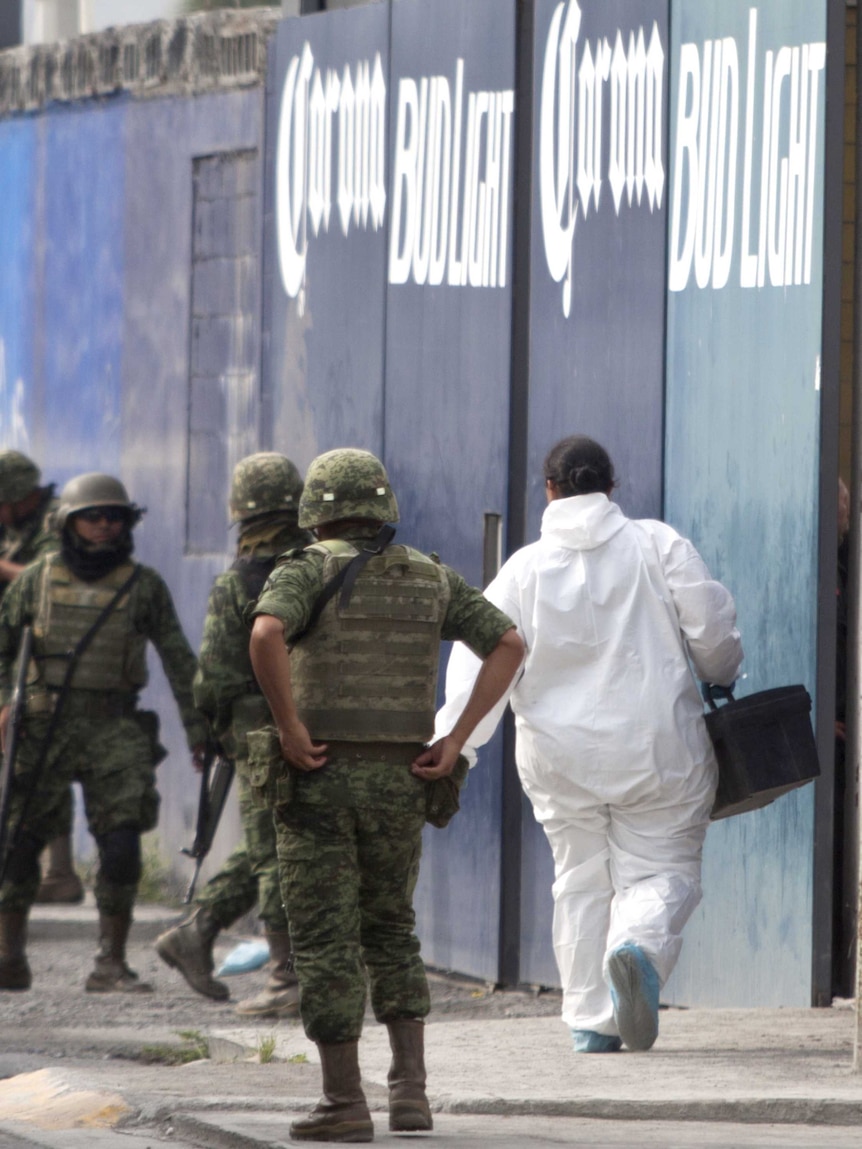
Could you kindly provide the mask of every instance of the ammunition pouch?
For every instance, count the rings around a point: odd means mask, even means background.
[[[168,752],[159,739],[160,729],[160,720],[158,715],[155,711],[145,710],[136,710],[132,716],[148,740],[151,749],[153,766],[158,766],[167,756]]]
[[[460,754],[451,774],[443,777],[426,782],[426,821],[434,827],[444,828],[460,808],[460,791],[466,783],[469,767],[466,757]]]
[[[288,806],[293,796],[294,786],[294,775],[290,766],[282,757],[280,741],[276,728],[270,725],[261,729],[250,731],[247,736],[248,746],[248,780],[253,802],[259,807],[283,809]]]

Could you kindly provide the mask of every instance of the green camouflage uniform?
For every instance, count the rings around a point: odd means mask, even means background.
[[[428,986],[415,927],[412,899],[418,876],[426,805],[426,783],[410,773],[409,766],[421,749],[421,742],[392,741],[331,743],[326,767],[310,772],[290,770],[294,790],[288,805],[277,806],[277,837],[282,890],[287,908],[301,992],[301,1015],[307,1035],[315,1042],[332,1045],[360,1037],[365,1004],[367,970],[374,1013],[379,1022],[423,1018],[430,1009]],[[308,550],[286,557],[275,570],[250,616],[273,615],[283,622],[286,636],[298,634],[306,625],[323,585],[324,554]],[[513,623],[449,567],[441,567],[448,584],[448,600],[440,638],[465,641],[480,657],[486,657]],[[342,538],[359,548],[378,533],[377,526],[352,528]],[[337,609],[333,599],[323,613]]]
[[[46,489],[43,502],[26,521],[13,528],[8,527],[3,529],[0,539],[0,559],[23,565],[27,565],[43,555],[57,551],[60,545],[59,536],[51,524],[51,517],[59,502],[53,496],[53,486]],[[10,584],[0,581],[0,599]]]
[[[240,557],[230,570],[216,578],[210,594],[194,689],[195,701],[199,710],[206,714],[227,756],[234,760],[243,833],[243,840],[195,900],[204,907],[222,930],[259,904],[259,914],[269,932],[284,932],[288,927],[279,885],[275,834],[272,811],[254,804],[249,790],[246,734],[270,721],[268,706],[255,681],[248,651],[250,637],[242,615],[250,601],[255,599],[279,553],[307,544],[308,534],[295,526],[283,527],[269,545],[256,545],[252,557]]]
[[[134,689],[103,690],[71,688],[44,764],[36,792],[28,807],[24,830],[33,840],[44,844],[69,829],[72,780],[82,784],[89,827],[95,838],[126,826],[144,832],[156,826],[159,800],[155,780],[155,766],[164,753],[158,742],[156,714],[137,709],[137,692],[146,682],[146,669],[142,659],[142,674]],[[155,645],[177,702],[190,748],[206,739],[206,723],[194,708],[191,685],[197,663],[181,628],[167,586],[157,572],[143,565],[128,599],[129,642],[143,646],[147,639]],[[38,620],[38,601],[48,569],[69,572],[59,556],[46,556],[29,566],[9,588],[0,605],[0,705],[10,702],[14,666],[23,627]],[[29,777],[36,767],[40,746],[49,725],[52,700],[57,694],[36,682],[28,690],[28,702],[15,775],[23,784],[11,801],[10,824],[16,826]],[[9,874],[0,891],[0,912],[27,912],[35,897],[40,878],[37,871],[28,880],[16,880]],[[110,915],[130,914],[137,886],[110,884],[99,876],[95,891],[100,913]],[[44,641],[34,637],[35,668]],[[87,652],[80,661],[79,672],[87,668]],[[103,580],[83,585],[98,589]],[[71,575],[73,587],[81,582]]]

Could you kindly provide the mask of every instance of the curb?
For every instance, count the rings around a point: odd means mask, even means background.
[[[828,1125],[854,1126],[862,1124],[862,1101],[852,1100],[772,1097],[714,1101],[705,1099],[692,1101],[667,1099],[659,1101],[608,1099],[562,1101],[521,1099],[499,1099],[453,1100],[437,1104],[432,1101],[432,1111],[455,1115],[536,1116],[552,1118],[588,1118],[624,1121],[761,1124]]]
[[[837,1126],[856,1126],[862,1121],[862,1102],[789,1098],[762,1098],[731,1101],[616,1101],[609,1099],[567,1102],[493,1099],[481,1100],[453,1100],[442,1104],[432,1101],[432,1112],[458,1116],[585,1118],[619,1121],[686,1122],[692,1124],[730,1124]],[[218,1108],[197,1112],[161,1112],[159,1126],[208,1149],[269,1149],[274,1144],[270,1130],[260,1136],[220,1126]],[[287,1111],[283,1104],[263,1111],[259,1106],[250,1111],[276,1124],[314,1104],[314,1099],[293,1098]],[[233,1108],[223,1114],[235,1120],[239,1109]],[[380,1105],[369,1105],[373,1114],[381,1111]],[[290,1139],[285,1128],[284,1144]]]

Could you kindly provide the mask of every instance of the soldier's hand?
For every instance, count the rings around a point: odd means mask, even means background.
[[[312,771],[325,765],[327,760],[325,756],[328,746],[324,743],[313,743],[307,729],[302,723],[297,722],[295,726],[289,728],[279,729],[279,733],[282,756],[289,763],[302,771]]]
[[[421,753],[411,764],[411,773],[418,777],[429,781],[451,774],[457,761],[462,748],[458,742],[449,735],[438,740]]]
[[[0,708],[0,749],[5,752],[8,727],[11,715],[11,706],[7,705]]]

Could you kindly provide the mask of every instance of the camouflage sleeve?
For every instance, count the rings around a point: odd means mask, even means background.
[[[229,722],[231,702],[237,697],[247,693],[255,680],[248,652],[249,634],[242,615],[248,599],[236,572],[229,571],[217,577],[210,592],[202,642],[193,686],[194,700],[198,709],[208,716],[218,730]]]
[[[157,650],[177,704],[190,748],[204,740],[208,733],[206,720],[194,707],[192,684],[196,669],[196,660],[180,624],[169,589],[159,574],[150,568],[143,567],[136,594],[135,621],[141,631],[153,644]]]
[[[487,600],[480,590],[472,587],[452,569],[444,566],[444,570],[449,580],[451,594],[449,607],[443,624],[442,635],[443,640],[462,641],[479,657],[483,659],[493,650],[503,634],[516,625],[510,618]]]
[[[8,588],[0,601],[0,705],[6,705],[10,701],[14,685],[14,664],[19,647],[23,628],[33,621],[36,590],[42,563],[36,563],[23,572]]]
[[[60,539],[56,531],[49,526],[46,521],[33,538],[30,548],[30,557],[27,561],[32,561],[47,554],[53,553],[60,549]]]
[[[316,601],[323,588],[323,557],[303,551],[279,562],[267,581],[259,598],[246,610],[245,621],[250,628],[256,615],[271,615],[281,619],[287,638],[306,627]]]

